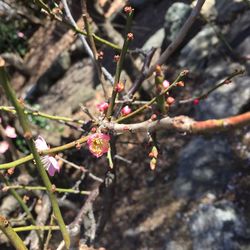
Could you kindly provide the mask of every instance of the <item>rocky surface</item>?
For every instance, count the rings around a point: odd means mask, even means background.
[[[191,138],[184,135],[161,134],[159,137],[161,152],[158,169],[154,172],[149,171],[147,155],[148,153],[142,138],[134,136],[130,140],[140,145],[134,147],[130,145],[120,146],[120,152],[134,163],[127,165],[123,162],[119,165],[117,195],[111,219],[102,238],[98,240],[109,249],[134,249],[199,250],[203,249],[220,250],[228,250],[249,249],[249,234],[250,216],[248,211],[249,189],[248,182],[250,157],[249,148],[249,128],[245,128],[232,133]],[[250,96],[249,57],[250,13],[245,1],[214,0],[206,13],[216,25],[206,24],[200,21],[175,56],[173,62],[168,64],[175,72],[187,67],[191,72],[190,93],[194,95],[201,93],[226,77],[236,69],[241,68],[246,69],[246,75],[233,79],[233,82],[218,89],[196,107],[188,106],[186,112],[196,119],[220,118],[249,111]],[[29,63],[31,68],[38,64],[36,73],[28,80],[29,86],[23,92],[35,97],[35,102],[39,103],[42,111],[52,114],[70,116],[79,110],[79,104],[83,103],[95,109],[97,99],[94,87],[96,79],[92,64],[78,42],[72,45],[74,39],[67,33],[61,40],[49,29],[48,44],[42,44],[41,31],[39,38],[40,47],[35,47],[28,59],[37,53],[37,57]],[[132,1],[138,12],[135,16],[135,37],[134,46],[148,48],[155,46],[164,48],[172,41],[190,12],[190,7],[184,1],[176,3],[169,1]],[[53,143],[60,144],[60,133],[47,131],[46,137]],[[232,185],[236,175],[240,178],[239,185]],[[51,58],[39,63],[45,57],[43,47]],[[58,43],[51,44],[56,36]],[[232,51],[226,45],[225,41],[229,43]],[[243,175],[246,181],[240,181]],[[59,52],[55,49],[60,44]],[[222,33],[222,37],[217,34]]]

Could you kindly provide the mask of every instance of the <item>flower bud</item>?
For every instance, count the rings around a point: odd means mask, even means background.
[[[170,86],[170,85],[169,81],[165,80],[164,80],[162,84],[165,90],[166,89]]]
[[[166,101],[166,102],[169,106],[173,104],[175,101],[175,99],[173,97],[169,96]]]
[[[184,87],[185,85],[183,81],[180,81],[175,84],[180,87]]]
[[[126,14],[130,14],[133,10],[134,9],[130,6],[126,6],[124,7],[124,11]]]
[[[200,104],[199,103],[199,99],[197,98],[193,100],[193,104],[196,105]]]
[[[100,60],[102,60],[104,56],[104,55],[103,51],[99,51],[97,54],[97,58]]]
[[[104,112],[108,109],[109,105],[107,102],[101,102],[101,103],[97,105],[97,107],[100,112]]]
[[[152,114],[151,118],[149,118],[153,121],[157,119],[157,115],[156,114]]]
[[[121,113],[124,117],[125,116],[131,113],[132,110],[131,109],[128,105],[124,107],[123,107],[121,111]]]
[[[113,62],[118,62],[120,58],[120,56],[119,55],[115,55],[113,59],[115,61]]]
[[[133,32],[132,34],[131,32],[127,34],[127,39],[131,41],[132,40],[134,40],[134,37]]]
[[[115,88],[116,92],[120,93],[121,92],[124,90],[124,84],[121,82],[117,83],[117,84]]]

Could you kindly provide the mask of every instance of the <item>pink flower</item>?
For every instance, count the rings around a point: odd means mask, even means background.
[[[10,138],[16,138],[17,136],[15,130],[15,128],[8,125],[5,129],[5,133],[7,137],[8,136]]]
[[[108,152],[109,148],[109,144],[110,136],[102,133],[96,133],[91,135],[90,135],[87,141],[88,146],[91,153],[98,158],[103,155],[103,154]]]
[[[0,153],[2,154],[6,152],[8,150],[9,146],[8,142],[4,141],[1,141],[3,142],[0,142]]]
[[[108,109],[109,105],[107,102],[101,102],[101,103],[97,105],[97,109],[98,108],[100,112],[104,112]]]
[[[59,165],[57,161],[54,157],[47,155],[43,156],[41,156],[41,160],[44,165],[45,168],[48,172],[50,176],[54,176],[54,175],[56,171],[59,172],[60,170],[60,169]],[[41,151],[49,149],[49,148],[46,142],[42,136],[38,136],[38,137],[35,141],[35,145],[38,151]]]
[[[121,113],[124,117],[125,116],[131,113],[132,110],[131,109],[127,104],[126,106],[122,108]]]
[[[170,85],[169,81],[165,80],[164,79],[163,83],[162,83],[164,88],[167,89]]]

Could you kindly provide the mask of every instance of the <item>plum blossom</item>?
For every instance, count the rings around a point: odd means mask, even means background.
[[[16,138],[17,136],[16,131],[15,133],[15,128],[8,125],[5,129],[5,133],[7,137],[8,136],[10,138]]]
[[[131,113],[132,110],[131,109],[127,104],[126,106],[122,108],[121,113],[124,117],[125,116]]]
[[[102,156],[103,154],[108,152],[109,148],[109,144],[110,136],[106,134],[100,133],[97,133],[90,135],[87,141],[88,146],[91,153],[98,158]]]
[[[5,141],[1,141],[0,144],[0,152],[1,154],[5,153],[8,149],[9,147],[9,143]]]
[[[108,109],[109,105],[107,102],[101,102],[101,103],[97,105],[97,109],[98,108],[100,112],[104,112]]]
[[[57,161],[54,157],[47,155],[41,157],[41,160],[44,165],[45,168],[48,172],[50,176],[54,176],[54,175],[56,171],[59,172],[60,170],[60,169],[59,165]],[[38,137],[35,141],[35,145],[37,149],[37,150],[41,151],[49,149],[49,148],[46,142],[42,136],[38,136]]]

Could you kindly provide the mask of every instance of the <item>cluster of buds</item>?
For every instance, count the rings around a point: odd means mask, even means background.
[[[150,164],[150,168],[151,170],[155,170],[157,162],[158,152],[157,148],[155,147],[157,146],[153,146],[149,154],[150,159],[151,157]]]

